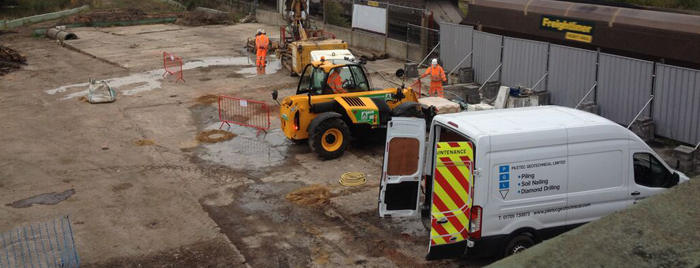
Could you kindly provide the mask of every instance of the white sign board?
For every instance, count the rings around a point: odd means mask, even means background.
[[[353,8],[352,27],[366,30],[379,33],[385,34],[387,31],[386,27],[387,11],[385,8],[383,8],[368,6],[355,4]]]

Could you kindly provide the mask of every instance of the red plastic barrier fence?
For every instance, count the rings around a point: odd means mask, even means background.
[[[417,79],[410,87],[412,88],[414,92],[417,90],[418,98],[422,98],[421,91],[422,87],[422,83],[421,83],[420,79]]]
[[[235,124],[259,129],[258,135],[260,131],[267,131],[270,127],[270,110],[266,103],[256,101],[243,99],[222,95],[218,97],[219,117],[221,122],[220,129],[221,129],[225,123],[230,129],[230,124]]]
[[[163,75],[164,77],[168,74],[173,75],[177,76],[176,84],[180,80],[186,82],[183,77],[183,62],[181,58],[167,52],[163,52],[163,64],[165,72]]]

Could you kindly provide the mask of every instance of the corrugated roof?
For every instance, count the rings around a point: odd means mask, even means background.
[[[627,8],[560,1],[542,0],[472,0],[470,4],[474,5],[522,11],[525,16],[529,12],[570,17],[575,18],[608,22],[608,27],[614,27],[615,24],[624,24],[657,29],[700,34],[700,16],[651,10],[644,10]]]

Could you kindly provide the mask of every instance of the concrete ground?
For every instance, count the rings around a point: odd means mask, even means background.
[[[80,38],[62,45],[52,40],[28,37],[26,33],[0,35],[0,42],[27,55],[28,66],[0,78],[0,190],[0,219],[0,232],[26,224],[69,215],[72,223],[77,251],[86,267],[374,267],[477,267],[491,262],[463,260],[426,263],[424,259],[428,245],[428,236],[419,219],[380,219],[377,214],[378,183],[383,151],[381,142],[353,142],[343,158],[321,162],[303,145],[293,145],[280,134],[277,107],[270,97],[272,89],[279,89],[282,97],[293,93],[297,81],[272,58],[264,76],[256,73],[251,55],[243,50],[246,38],[259,28],[265,28],[271,37],[278,36],[277,28],[253,23],[228,26],[185,27],[170,25],[74,29]],[[271,127],[267,134],[256,135],[255,129],[240,127],[230,128],[237,136],[228,141],[206,144],[194,140],[198,133],[219,128],[216,97],[221,94],[266,102],[272,109]],[[84,98],[89,78],[104,79],[119,92],[117,101],[110,104],[88,104]],[[162,51],[173,53],[185,59],[184,82],[176,83],[173,76],[162,78]],[[76,192],[65,200],[54,205],[16,206],[12,202],[47,193],[60,193],[71,189]],[[369,182],[361,187],[343,187],[338,182],[340,175],[350,171],[364,172]],[[402,65],[399,60],[370,62],[370,68],[389,74]],[[286,196],[302,188],[307,191],[292,202]],[[375,86],[390,85],[374,73]]]

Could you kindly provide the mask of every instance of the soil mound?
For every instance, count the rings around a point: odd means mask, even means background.
[[[309,186],[303,187],[289,193],[284,197],[291,202],[300,205],[310,205],[308,206],[327,204],[330,200],[331,195],[329,191],[326,187],[319,185],[313,185]]]
[[[203,143],[216,143],[232,139],[237,135],[235,134],[227,131],[219,130],[212,130],[208,131],[205,131],[200,133],[196,135],[196,140]]]
[[[218,96],[211,94],[206,94],[208,95],[203,95],[197,98],[196,101],[197,103],[204,104],[210,104],[217,103],[218,101]]]
[[[134,145],[139,146],[151,146],[156,144],[154,140],[150,139],[144,139],[142,140],[138,140],[134,142]]]
[[[0,76],[1,76],[15,70],[21,68],[21,66],[26,64],[26,57],[15,50],[4,46],[0,45]]]

